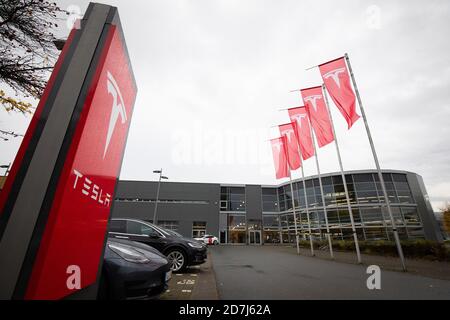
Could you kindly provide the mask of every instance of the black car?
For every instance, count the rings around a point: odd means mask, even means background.
[[[207,246],[193,239],[183,237],[178,234],[145,221],[134,219],[117,218],[111,220],[109,227],[109,236],[119,239],[127,239],[143,243],[151,246],[163,253],[172,263],[172,271],[176,272],[181,271],[189,266],[201,264],[205,262],[207,255]]]
[[[167,288],[167,283],[171,277],[171,262],[163,255],[155,249],[144,244],[132,241],[109,238],[105,250],[104,259],[98,294],[99,300],[112,299],[134,299],[153,298],[164,292]]]

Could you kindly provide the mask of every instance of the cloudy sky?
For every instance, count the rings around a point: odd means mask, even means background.
[[[118,7],[139,89],[120,179],[151,180],[156,178],[152,171],[161,167],[171,181],[276,184],[268,139],[278,136],[277,129],[270,127],[288,121],[287,114],[278,109],[301,105],[300,95],[289,90],[321,84],[318,69],[304,69],[348,53],[356,76],[382,168],[408,170],[422,175],[436,211],[450,198],[450,132],[448,124],[450,117],[450,41],[447,32],[450,28],[450,1],[402,1],[208,0],[152,0],[138,1],[103,1]],[[345,170],[375,168],[362,121],[358,121],[349,132],[341,116],[333,109]],[[2,109],[0,113],[0,129],[24,133],[31,118],[16,114],[8,114]],[[334,144],[320,149],[319,157],[323,173],[337,171],[338,167]],[[12,161],[19,146],[20,138],[0,142],[0,164]],[[89,1],[57,1],[62,8],[83,14]],[[306,175],[316,174],[315,164],[312,159],[305,163]],[[70,31],[63,22],[57,32],[63,37]]]

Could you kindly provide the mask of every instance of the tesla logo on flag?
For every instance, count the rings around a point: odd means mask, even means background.
[[[285,136],[286,136],[286,139],[287,137],[289,143],[291,143],[291,135],[293,132],[294,134],[293,129],[286,129],[288,130],[284,130],[281,134]]]
[[[316,100],[321,99],[322,99],[322,96],[320,95],[313,95],[311,96],[305,97],[304,100],[310,102],[313,107],[315,112],[317,112],[317,104]]]
[[[339,75],[340,74],[345,72],[345,68],[340,68],[330,71],[323,75],[324,78],[327,79],[331,77],[339,88],[340,88],[340,84]]]
[[[283,145],[283,143],[279,141],[274,143],[273,142],[273,146],[278,150],[276,150],[278,154],[280,152],[281,148]]]
[[[121,123],[124,124],[127,119],[125,105],[119,87],[111,73],[107,70],[107,87],[108,93],[112,95],[113,97],[112,107],[109,124],[104,151],[103,158],[105,158],[106,152],[108,148],[111,138],[113,132],[119,115],[120,113],[121,119]]]
[[[292,118],[292,119],[296,120],[297,124],[301,127],[302,127],[302,119],[306,117],[306,114],[295,114],[297,115],[293,115]]]

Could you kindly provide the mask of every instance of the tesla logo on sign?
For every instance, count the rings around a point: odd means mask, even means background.
[[[108,148],[111,138],[113,132],[116,125],[119,114],[121,117],[121,123],[124,124],[127,120],[125,105],[118,85],[111,73],[107,70],[107,87],[108,93],[112,95],[113,99],[111,108],[111,112],[109,124],[107,134],[105,148],[104,146],[103,158],[105,158],[106,152]]]

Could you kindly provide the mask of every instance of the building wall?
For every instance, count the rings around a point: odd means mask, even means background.
[[[218,234],[219,206],[220,184],[164,182],[161,184],[159,197],[160,201],[157,208],[157,221],[179,221],[178,232],[187,236],[192,236],[192,223],[195,221],[206,221],[206,233]],[[115,217],[131,217],[144,220],[152,221],[153,219],[158,182],[142,181],[119,181],[112,216]],[[131,201],[134,199],[139,199],[142,201]]]
[[[443,241],[443,237],[439,226],[433,211],[422,177],[414,173],[407,173],[407,179],[413,194],[418,207],[418,211],[422,221],[423,227],[424,225],[425,238],[430,240],[439,241],[439,242]]]
[[[245,188],[246,210],[247,219],[252,219],[261,220],[262,218],[262,201],[261,186],[259,185],[246,185]]]
[[[270,242],[292,242],[294,231],[293,217],[289,183],[283,183],[277,186],[243,185],[226,185],[203,183],[162,182],[157,213],[157,221],[178,221],[177,231],[186,236],[192,236],[192,226],[195,221],[206,222],[206,232],[217,236],[221,235],[228,242],[248,243],[248,228],[266,230],[267,234],[261,233],[263,239],[271,238]],[[422,178],[415,173],[392,170],[384,170],[385,177],[399,177],[401,181],[390,181],[388,191],[395,218],[406,223],[398,225],[401,237],[406,238],[424,237],[429,240],[442,241],[442,236],[432,210]],[[386,208],[382,209],[384,198],[381,193],[375,169],[346,172],[348,186],[351,193],[352,210],[357,224],[358,238],[370,240],[385,236],[391,240],[390,222]],[[131,217],[152,221],[158,182],[128,181],[119,181],[112,217]],[[331,181],[331,186],[324,185],[329,220],[337,219],[344,222],[332,231],[336,239],[351,238],[351,229],[348,223],[348,214],[344,196],[335,190],[339,185],[340,173],[322,174],[322,182]],[[315,238],[324,238],[323,209],[316,176],[306,178],[309,203],[315,207],[310,209],[311,223]],[[294,180],[294,194],[299,228],[307,229],[302,186],[301,180]],[[408,210],[413,211],[413,217],[419,216],[419,221],[405,219]],[[277,191],[275,195],[262,194],[262,189]],[[365,186],[373,187],[375,191],[359,192]],[[229,227],[226,238],[221,232],[228,223]],[[361,181],[361,177],[370,177],[371,183]],[[244,230],[239,225],[243,220],[246,224]],[[279,226],[279,234],[275,231],[277,222]],[[405,193],[400,187],[410,190]],[[226,206],[220,209],[221,201]],[[276,203],[270,205],[274,198]],[[219,231],[219,219],[221,228]],[[261,226],[257,226],[258,220]]]

